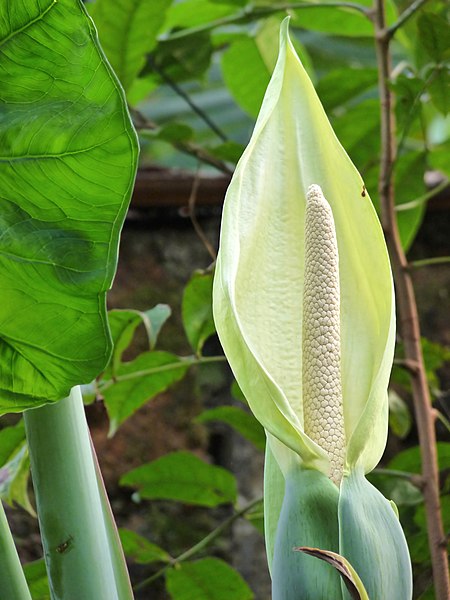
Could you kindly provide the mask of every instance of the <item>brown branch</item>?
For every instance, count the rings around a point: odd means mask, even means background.
[[[381,152],[379,190],[382,215],[382,222],[391,258],[397,293],[400,326],[404,344],[406,360],[418,365],[417,370],[411,372],[413,400],[422,459],[423,490],[436,600],[447,600],[450,596],[450,586],[447,556],[439,495],[439,476],[436,445],[435,417],[429,393],[420,341],[420,331],[416,301],[410,272],[404,252],[401,245],[394,208],[395,204],[392,171],[395,158],[395,130],[393,98],[389,85],[391,65],[389,46],[390,36],[387,34],[383,0],[374,0],[377,62],[379,71],[379,86],[381,106]]]
[[[208,153],[205,149],[190,142],[166,142],[172,144],[173,147],[183,153],[193,156],[199,161],[214,167],[219,171],[230,176],[232,173],[232,169],[223,161]],[[142,113],[135,109],[130,108],[130,112],[133,120],[134,125],[138,131],[157,131],[159,128],[157,124],[147,119]]]

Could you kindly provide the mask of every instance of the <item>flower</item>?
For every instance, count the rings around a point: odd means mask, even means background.
[[[387,388],[392,364],[395,338],[395,301],[388,253],[378,218],[360,176],[337,139],[313,87],[289,39],[287,18],[281,28],[279,57],[248,146],[238,164],[226,195],[214,284],[213,307],[217,331],[229,363],[253,413],[266,430],[265,507],[267,550],[273,578],[273,600],[342,598],[340,581],[330,566],[292,551],[293,546],[314,546],[344,555],[357,571],[372,599],[408,600],[411,596],[411,569],[405,538],[391,505],[363,476],[377,465],[385,447],[388,424]],[[317,506],[322,506],[322,516],[317,514]]]

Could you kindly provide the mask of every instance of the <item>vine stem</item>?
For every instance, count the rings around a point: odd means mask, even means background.
[[[138,591],[145,588],[151,583],[165,574],[167,570],[191,558],[203,550],[213,541],[217,538],[238,519],[242,517],[261,502],[263,498],[257,498],[237,511],[219,525],[199,542],[177,557],[172,559],[163,567],[153,575],[133,587],[134,591]]]
[[[450,596],[450,587],[446,541],[442,519],[439,494],[439,476],[436,443],[435,420],[435,413],[431,403],[420,342],[420,331],[417,307],[411,275],[405,254],[401,245],[395,213],[393,178],[392,172],[396,153],[394,103],[393,96],[389,86],[389,79],[391,68],[390,44],[391,34],[386,28],[384,0],[374,0],[375,41],[379,75],[379,88],[381,104],[381,151],[379,189],[383,228],[391,258],[397,293],[400,327],[405,349],[405,356],[409,363],[416,366],[411,372],[412,391],[422,462],[423,491],[436,600],[447,600]]]

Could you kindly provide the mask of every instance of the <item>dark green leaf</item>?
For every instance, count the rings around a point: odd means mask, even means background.
[[[426,157],[424,153],[418,152],[410,152],[403,155],[396,161],[395,170],[395,194],[397,210],[401,204],[409,202],[423,195],[426,190],[424,180],[424,176],[426,168]],[[422,204],[414,208],[406,210],[398,210],[397,214],[397,218],[400,236],[403,248],[407,251],[413,242],[421,224],[424,216],[426,205]]]
[[[8,0],[1,3],[0,80],[2,99],[0,106],[0,136],[2,143],[0,178],[1,211],[0,282],[3,298],[0,309],[0,412],[15,411],[65,397],[74,385],[91,381],[105,367],[111,350],[104,299],[116,269],[119,235],[132,189],[136,168],[137,144],[120,87],[98,45],[95,29],[79,3],[68,0],[24,3]]]
[[[421,79],[411,75],[400,74],[391,85],[396,97],[396,114],[397,124],[400,135],[403,135],[409,131],[414,121],[421,116],[422,104],[421,98],[426,89],[426,83]]]
[[[251,523],[263,536],[264,534],[264,510],[263,499],[257,505],[245,514],[245,519]]]
[[[231,386],[231,394],[234,399],[239,401],[243,403],[243,404],[247,404],[247,401],[245,397],[236,380],[234,380]]]
[[[427,12],[423,12],[419,17],[417,22],[419,34],[418,39],[419,42],[428,55],[434,62],[438,63],[450,56],[450,47],[449,43],[450,35],[450,26],[443,15],[437,15]]]
[[[196,354],[200,354],[204,343],[211,335],[215,333],[215,327],[212,312],[212,293],[213,273],[195,273],[184,290],[182,305],[182,315],[184,328],[189,341]]]
[[[397,454],[389,463],[388,468],[396,470],[417,473],[421,473],[421,458],[419,446],[415,446]],[[442,442],[438,442],[437,447],[439,462],[439,470],[450,469],[450,443]]]
[[[140,564],[147,564],[157,562],[169,562],[171,558],[169,554],[158,546],[148,541],[147,539],[128,529],[120,528],[119,531],[120,538],[124,552],[126,557],[131,559]]]
[[[235,142],[230,141],[219,145],[212,147],[207,148],[208,153],[217,158],[221,160],[235,164],[237,163],[243,153],[244,147],[243,145]]]
[[[376,87],[378,79],[378,70],[370,68],[353,68],[344,68],[334,69],[321,79],[316,87],[316,90],[326,111],[329,111],[343,104],[356,97],[366,94],[368,90]]]
[[[432,342],[425,338],[421,338],[421,343],[427,377],[427,378],[432,388],[439,389],[439,379],[436,371],[443,367],[445,363],[450,361],[450,349],[437,343]]]
[[[142,76],[152,71],[161,83],[165,83],[169,79],[175,82],[181,82],[200,78],[209,67],[213,50],[209,34],[207,33],[198,33],[188,37],[179,39],[164,41],[160,42],[142,72]]]
[[[446,142],[435,146],[431,148],[428,157],[429,162],[433,168],[440,171],[444,174],[450,179],[450,142]]]
[[[410,411],[407,405],[399,395],[391,389],[389,392],[389,425],[394,434],[401,439],[404,439],[410,432],[412,424],[412,419]]]
[[[235,100],[245,111],[253,117],[256,117],[259,111],[265,91],[269,82],[270,76],[269,68],[264,61],[259,49],[255,38],[240,38],[232,44],[222,57],[222,70],[224,81]]]
[[[30,591],[33,600],[51,600],[45,563],[43,558],[24,565],[24,572]]]
[[[180,451],[166,455],[152,462],[141,466],[125,474],[120,481],[121,485],[137,488],[140,497],[148,499],[175,500],[185,503],[211,507],[226,503],[235,503],[237,491],[235,477],[228,471],[220,467],[208,464],[189,452]]]
[[[350,109],[338,118],[333,119],[333,127],[338,138],[351,157],[360,171],[364,171],[365,166],[371,164],[376,161],[379,154],[379,125],[380,121],[379,112],[379,103],[375,100],[367,100],[360,103],[355,107]]]
[[[134,360],[120,365],[113,380],[101,381],[99,385],[100,393],[104,398],[110,421],[110,435],[114,434],[121,423],[132,415],[146,402],[165,390],[174,383],[182,379],[189,367],[189,363],[170,353],[169,352],[144,352]]]
[[[90,12],[98,30],[102,46],[123,87],[127,91],[145,64],[145,55],[155,48],[157,35],[165,21],[166,12],[173,0],[113,0],[96,0],[95,4],[91,5]]]
[[[232,567],[223,561],[215,558],[206,558],[198,561],[182,563],[175,568],[168,571],[166,577],[166,586],[172,600],[250,600],[254,599],[254,594],[241,577]]]
[[[408,479],[404,477],[403,473],[399,473],[397,477],[394,473],[384,474],[382,468],[380,472],[376,470],[368,475],[369,481],[387,498],[393,501],[398,507],[413,506],[423,502],[423,496],[419,488]]]
[[[450,109],[450,66],[444,66],[437,66],[434,70],[429,84],[427,88],[434,106],[444,115],[447,115]]]
[[[171,122],[151,131],[146,132],[148,137],[159,139],[172,143],[189,142],[194,135],[193,129],[187,125],[183,123]]]
[[[260,450],[264,451],[266,438],[263,428],[253,415],[237,407],[229,406],[221,406],[216,408],[207,410],[196,417],[196,421],[200,423],[205,423],[213,421],[220,421],[232,427],[244,437],[251,442]]]

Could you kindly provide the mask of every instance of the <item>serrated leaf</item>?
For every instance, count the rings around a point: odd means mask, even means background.
[[[0,137],[2,141],[0,192],[2,198],[0,254],[0,282],[3,300],[0,309],[0,412],[16,411],[66,397],[74,385],[91,381],[107,364],[111,348],[106,317],[105,298],[116,269],[119,236],[134,182],[137,158],[137,139],[131,124],[121,89],[98,44],[96,32],[81,3],[69,0],[30,2],[8,0],[0,4],[0,84],[2,91],[0,110]]]
[[[219,407],[207,410],[198,415],[195,420],[200,423],[207,423],[213,421],[219,421],[225,423],[234,429],[249,441],[255,445],[258,449],[263,451],[265,448],[266,438],[265,433],[263,428],[253,415],[237,407],[231,406],[221,406]]]
[[[184,291],[182,303],[182,315],[184,328],[189,341],[194,351],[198,354],[200,354],[204,343],[211,335],[215,333],[215,329],[212,312],[212,295],[213,273],[195,273],[189,282]]]
[[[44,559],[39,559],[24,565],[24,572],[30,591],[33,600],[51,600],[47,574]]]
[[[208,464],[189,452],[180,451],[168,454],[152,462],[141,466],[125,474],[120,481],[120,485],[134,487],[139,491],[140,497],[148,499],[175,500],[189,504],[211,507],[227,503],[235,503],[237,491],[235,478],[230,472],[220,467]]]
[[[254,594],[236,570],[223,561],[216,558],[207,558],[192,562],[183,563],[168,571],[166,575],[166,586],[172,600],[250,600],[254,599]]]
[[[113,435],[121,423],[131,416],[146,402],[165,390],[174,383],[182,379],[191,364],[170,353],[156,351],[141,353],[135,360],[121,364],[118,368],[114,379],[99,382],[99,390],[104,399],[110,420],[110,430],[109,435]]]
[[[119,534],[125,556],[133,560],[139,564],[148,564],[156,562],[169,562],[171,559],[170,555],[160,547],[150,542],[145,538],[130,530],[123,528],[119,528]]]
[[[126,91],[130,88],[134,80],[144,66],[146,54],[152,51],[156,44],[157,36],[165,20],[166,12],[173,0],[115,0],[98,0],[90,7],[90,12],[98,30],[101,43],[110,62]]]

